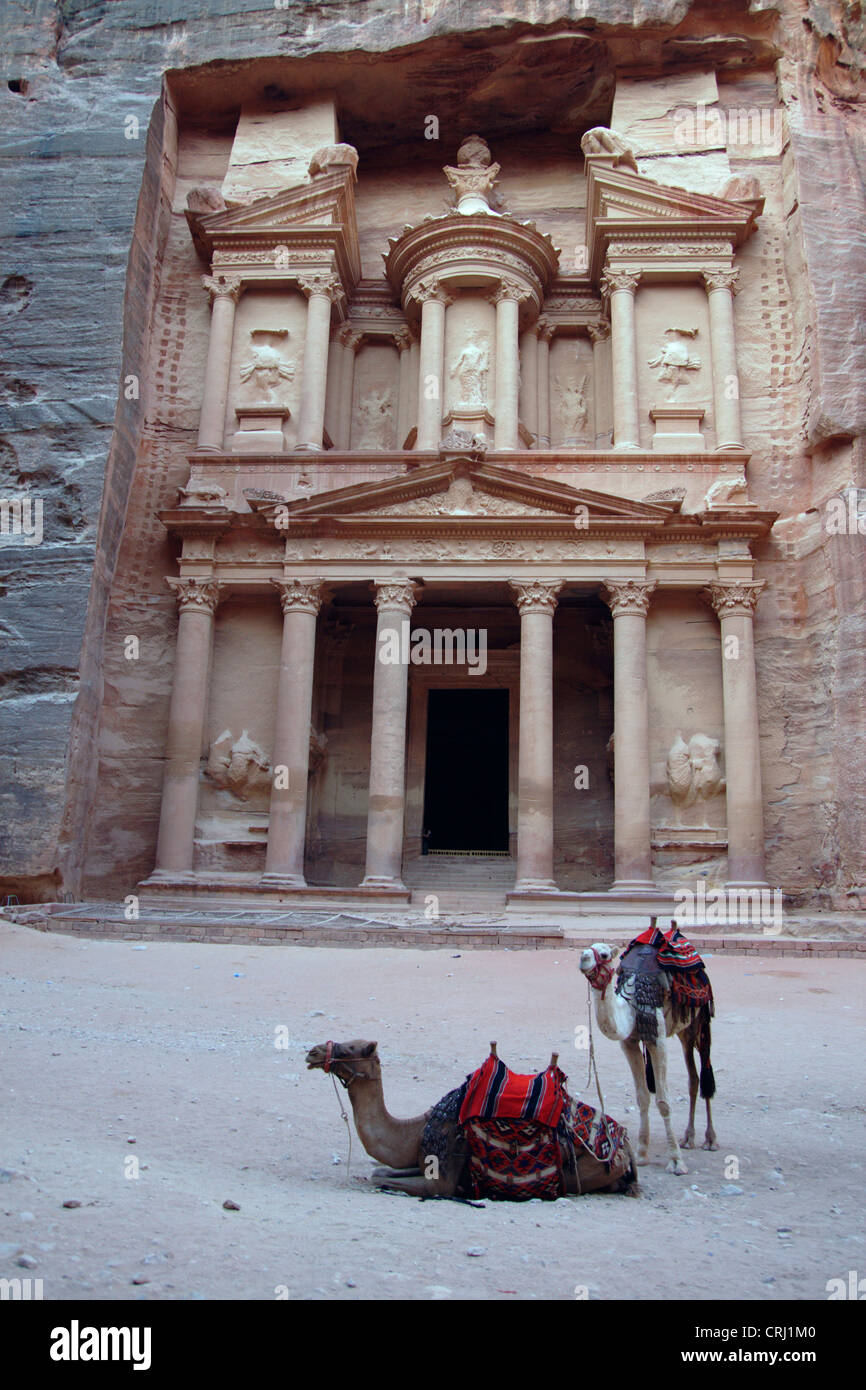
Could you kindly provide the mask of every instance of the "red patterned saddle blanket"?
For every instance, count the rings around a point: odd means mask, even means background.
[[[512,1073],[499,1058],[492,1053],[483,1065],[467,1078],[466,1089],[458,1120],[463,1124],[471,1119],[492,1120],[531,1120],[550,1127],[555,1127],[561,1116],[567,1096],[564,1090],[565,1076],[558,1067],[551,1066],[541,1073],[530,1075]]]

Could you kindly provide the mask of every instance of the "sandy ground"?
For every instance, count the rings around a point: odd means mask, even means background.
[[[586,992],[574,952],[431,951],[93,942],[0,925],[0,1019],[3,1058],[0,1139],[0,1277],[42,1278],[45,1299],[575,1299],[827,1299],[826,1281],[866,1268],[862,1219],[864,1160],[862,1037],[866,964],[848,959],[808,962],[716,956],[708,960],[717,1000],[713,1058],[719,1093],[714,1114],[720,1149],[688,1153],[689,1176],[668,1175],[660,1119],[653,1112],[651,1162],[641,1170],[642,1195],[474,1206],[381,1194],[368,1183],[372,1164],[355,1140],[350,1181],[346,1181],[347,1138],[330,1080],[303,1067],[304,1051],[325,1039],[378,1039],[388,1106],[397,1115],[422,1111],[483,1061],[491,1037],[514,1070],[538,1070],[557,1048],[573,1091],[594,1102],[586,1083],[587,1052],[574,1049],[574,1028],[586,1022]],[[634,1097],[619,1047],[599,1037],[599,1063],[607,1110],[635,1127]],[[678,1043],[670,1051],[676,1129],[686,1124],[685,1073]]]

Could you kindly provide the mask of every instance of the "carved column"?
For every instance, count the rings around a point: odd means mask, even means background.
[[[555,330],[554,326],[545,317],[540,317],[537,322],[537,368],[538,402],[537,412],[538,418],[538,437],[537,448],[549,450],[551,438],[549,355],[549,349]]]
[[[322,451],[323,439],[331,310],[332,303],[343,293],[338,278],[325,274],[315,274],[299,279],[299,286],[308,298],[308,304],[298,427],[297,450]]]
[[[737,372],[733,304],[738,278],[738,271],[730,269],[703,273],[708,298],[716,435],[716,450],[743,449],[742,432],[739,398],[739,380]]]
[[[645,581],[607,581],[601,595],[610,608],[614,619],[614,765],[615,807],[615,879],[612,891],[653,889],[651,853],[649,728],[646,651],[646,618],[654,583]]]
[[[614,448],[624,450],[640,449],[638,402],[635,314],[635,296],[640,277],[638,272],[613,271],[606,269],[602,277],[603,292],[610,297],[610,315],[611,321]]]
[[[221,275],[202,276],[202,284],[208,291],[212,307],[208,351],[197,447],[199,451],[223,452],[225,424],[234,329],[235,308],[243,288],[240,278]]]
[[[273,763],[274,776],[271,793],[265,873],[261,881],[263,886],[279,888],[304,888],[304,860],[311,718],[317,617],[322,601],[321,580],[286,579],[272,581],[279,591],[284,617],[275,727]]]
[[[339,401],[336,446],[343,450],[349,450],[351,446],[351,432],[355,366],[357,350],[364,336],[347,325],[343,325],[338,333],[342,348],[342,355],[338,388]]]
[[[408,580],[376,582],[375,601],[378,612],[373,697],[366,866],[362,886],[403,888],[401,876],[405,809],[405,760],[408,686],[408,663],[386,660],[394,643],[385,634],[395,633],[402,650],[402,622],[408,622],[416,600],[414,584]]]
[[[411,427],[410,419],[412,392],[411,370],[412,366],[412,335],[407,327],[394,334],[394,341],[399,353],[399,377],[396,434],[396,448],[401,450]]]
[[[207,706],[215,610],[218,604],[221,586],[216,582],[197,579],[169,578],[167,582],[175,593],[179,610],[175,663],[167,733],[166,752],[155,874],[164,878],[192,875],[195,826],[198,804],[203,735]]]
[[[343,359],[343,347],[339,329],[330,339],[328,355],[326,401],[324,427],[336,449],[343,448],[340,442],[340,423],[341,401],[340,393]]]
[[[524,292],[516,282],[504,279],[491,297],[496,306],[496,376],[494,450],[516,450],[519,444],[518,421],[519,364],[519,302]]]
[[[596,324],[588,326],[587,331],[592,344],[593,354],[593,364],[594,436],[597,449],[601,438],[610,434],[612,427],[610,405],[610,375],[607,350],[604,346],[610,339],[611,331],[609,322],[602,319]]]
[[[764,586],[763,581],[712,582],[705,592],[721,623],[728,856],[728,884],[732,887],[766,887],[764,835],[753,623],[756,602]]]
[[[415,292],[415,297],[422,305],[420,355],[419,364],[417,450],[437,450],[440,442],[443,401],[445,318],[446,307],[454,301],[438,282],[421,282]]]
[[[533,437],[533,445],[537,448],[538,422],[538,347],[537,326],[533,325],[522,334],[520,340],[520,418],[525,427]]]
[[[556,891],[553,870],[553,617],[562,581],[535,580],[525,581],[511,580],[521,621],[520,634],[520,714],[519,737],[517,871],[515,891]]]

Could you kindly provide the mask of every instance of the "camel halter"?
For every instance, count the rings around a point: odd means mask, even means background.
[[[602,999],[613,977],[614,972],[613,965],[600,960],[597,951],[592,947],[595,964],[591,970],[585,972],[588,983],[594,988],[600,991]]]

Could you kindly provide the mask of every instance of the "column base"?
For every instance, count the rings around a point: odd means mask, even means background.
[[[519,878],[508,895],[524,893],[535,894],[541,893],[558,894],[560,890],[553,879],[543,879]]]
[[[642,452],[640,444],[629,442],[622,443],[615,443],[612,452]]]
[[[324,446],[312,443],[301,443],[299,442],[295,444],[293,452],[303,452],[320,453],[325,452]]]
[[[141,886],[157,883],[169,882],[174,883],[196,883],[198,879],[196,874],[191,870],[178,870],[163,868],[165,869],[154,869],[148,877],[141,882]]]
[[[650,879],[620,879],[615,880],[609,892],[616,894],[656,894],[660,897],[664,896],[658,888],[654,881]]]
[[[392,889],[396,891],[405,893],[409,891],[403,883],[399,876],[394,877],[390,876],[370,874],[366,875],[359,886],[362,888],[385,889]]]
[[[258,884],[265,889],[283,890],[288,889],[303,889],[307,887],[306,880],[302,874],[280,873],[276,871],[269,871],[262,875]]]
[[[724,885],[725,891],[732,890],[770,890],[771,886],[766,880],[749,879],[751,880],[727,880]]]
[[[726,452],[733,451],[746,452],[746,446],[740,441],[718,442],[713,452]]]

